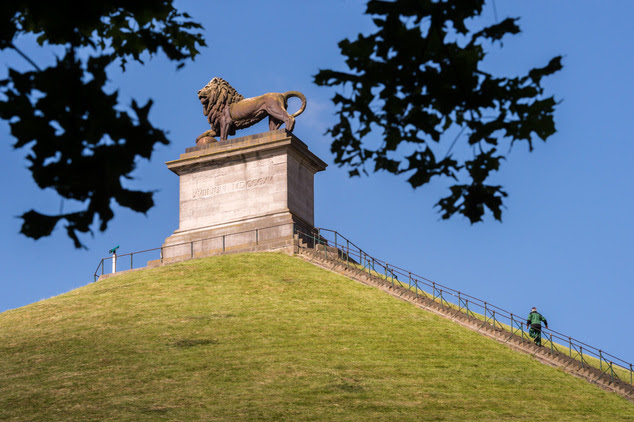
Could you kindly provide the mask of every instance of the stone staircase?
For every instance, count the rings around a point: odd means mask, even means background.
[[[371,275],[367,271],[351,264],[339,249],[318,244],[316,248],[309,248],[306,243],[296,237],[295,253],[300,258],[322,268],[339,274],[366,285],[375,287],[395,297],[445,318],[508,346],[512,349],[532,356],[539,361],[592,383],[608,391],[618,393],[634,403],[634,386],[617,378],[613,377],[609,369],[602,371],[578,360],[565,353],[548,348],[536,346],[528,336],[524,337],[484,321],[455,308],[440,303],[399,285],[389,281],[382,277]]]

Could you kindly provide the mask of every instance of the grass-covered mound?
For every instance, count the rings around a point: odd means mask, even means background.
[[[380,292],[282,254],[263,253],[221,256],[123,275],[102,281],[54,298],[0,314],[0,420],[315,420],[358,421],[381,420],[590,420],[634,420],[634,405],[627,401],[461,327]]]

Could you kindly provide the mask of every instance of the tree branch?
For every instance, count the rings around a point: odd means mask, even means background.
[[[16,46],[14,46],[16,45],[12,43],[8,46],[13,49],[28,62],[38,71],[39,71],[43,70],[31,59]]]

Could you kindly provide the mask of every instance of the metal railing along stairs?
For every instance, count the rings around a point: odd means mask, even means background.
[[[417,298],[429,299],[444,307],[448,308],[469,318],[474,318],[482,322],[481,328],[485,325],[493,326],[496,330],[505,330],[511,337],[517,336],[523,340],[532,341],[525,327],[526,319],[483,300],[435,282],[372,256],[337,231],[318,227],[313,233],[298,232],[301,238],[310,239],[315,243],[314,254],[328,260],[335,260],[345,267],[366,273],[371,277],[378,277],[393,288],[397,287],[407,289]],[[596,384],[599,379],[608,377],[612,383],[623,383],[634,387],[634,364],[555,330],[542,328],[542,348],[554,355],[564,355],[577,361],[582,368],[594,368],[593,374],[601,374],[593,380]]]
[[[470,319],[474,319],[481,323],[480,329],[491,326],[496,330],[503,330],[510,335],[509,340],[515,336],[527,341],[531,340],[525,328],[525,319],[483,300],[435,282],[372,256],[337,231],[318,227],[314,232],[306,232],[293,226],[293,236],[296,240],[297,250],[311,250],[317,256],[322,256],[326,260],[334,260],[345,267],[380,279],[394,288],[405,289],[417,299],[425,299]],[[599,374],[594,383],[607,377],[614,383],[625,383],[630,387],[634,387],[634,364],[552,329],[542,329],[544,348],[553,355],[564,355],[579,362],[582,368],[595,368],[594,375]],[[162,262],[165,246],[101,259],[94,273],[94,282],[105,273],[106,264],[109,260],[113,264],[112,273],[122,270],[117,269],[117,262],[130,269],[135,269],[135,262],[147,262],[146,258],[140,261],[138,256],[157,255]],[[225,252],[227,235],[172,246],[177,247],[189,245],[191,258],[198,257],[195,243],[222,239],[222,248],[217,252]],[[253,241],[248,244],[259,244],[259,229],[248,231],[253,233]]]

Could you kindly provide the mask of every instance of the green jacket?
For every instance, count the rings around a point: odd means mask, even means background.
[[[547,320],[539,313],[535,311],[534,311],[529,314],[529,315],[527,319],[527,324],[530,325],[541,325],[542,320],[547,328],[548,325]]]

